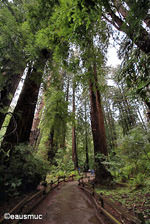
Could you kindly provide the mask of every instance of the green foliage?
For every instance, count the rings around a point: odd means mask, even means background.
[[[130,183],[131,186],[135,188],[143,187],[145,184],[146,175],[142,173],[138,173],[136,177],[135,178],[131,178],[129,183]]]
[[[46,91],[45,104],[44,114],[44,118],[41,122],[40,126],[42,131],[42,136],[39,147],[38,154],[42,155],[44,159],[47,159],[48,152],[53,149],[53,154],[63,143],[64,134],[65,130],[64,129],[68,118],[67,107],[68,103],[65,101],[65,97],[64,93],[60,90],[56,88],[51,87]],[[50,148],[49,141],[51,131],[55,132],[54,133],[54,143],[56,147],[52,149]]]
[[[148,91],[149,93],[148,86],[150,82],[149,76],[150,60],[150,56],[144,53],[137,48],[132,48],[126,52],[125,53],[126,46],[122,47],[120,50],[120,54],[122,58],[123,56],[123,62],[120,69],[119,70],[117,75],[120,82],[121,83],[126,83],[129,93],[132,97],[140,96],[145,102],[149,99]],[[121,49],[125,48],[124,49],[124,50]]]
[[[2,3],[0,3],[0,32],[0,84],[0,88],[3,87],[4,81],[8,79],[11,74],[16,74],[21,72],[24,68],[26,63],[25,60],[25,55],[23,49],[25,44],[21,29],[21,24],[23,15],[21,11],[11,3],[8,3],[9,7],[3,6],[2,8]],[[18,17],[21,17],[19,18],[19,23],[18,21]]]
[[[72,152],[67,149],[61,149],[63,148],[59,149],[58,150],[55,156],[55,161],[56,161],[55,165],[51,165],[50,168],[50,172],[47,176],[47,180],[49,183],[52,179],[54,181],[56,180],[58,176],[64,176],[68,177],[75,174],[77,177],[78,179],[78,172],[74,170],[74,164],[72,160]]]
[[[74,164],[72,160],[72,158],[71,151],[70,153],[67,149],[67,151],[64,149],[58,149],[58,150],[55,156],[56,164],[56,165],[51,166],[51,174],[58,176],[65,175],[68,173],[70,174],[70,173],[74,171]]]
[[[121,139],[119,141],[119,149],[122,155],[123,154],[129,162],[133,162],[136,164],[139,162],[137,161],[143,157],[148,159],[149,158],[148,154],[150,151],[150,147],[149,136],[143,128],[139,127],[133,128],[135,129],[130,130],[129,134],[125,136]]]
[[[28,192],[35,189],[40,182],[41,180],[45,180],[47,171],[48,171],[48,165],[44,160],[44,162],[38,157],[32,153],[32,148],[27,145],[19,144],[21,145],[16,146],[11,155],[7,155],[4,160],[6,162],[1,165],[0,172],[0,184],[1,192],[0,197],[1,199],[9,197],[12,197],[19,194],[23,192]]]
[[[130,130],[129,134],[119,139],[118,146],[115,151],[114,153],[110,154],[110,155],[107,162],[110,167],[110,172],[111,170],[113,176],[119,181],[125,182],[129,182],[132,186],[136,187],[141,186],[143,185],[144,181],[149,175],[150,168],[149,167],[150,157],[149,159],[150,154],[150,150],[149,133],[146,133],[141,127],[137,127],[131,130]]]

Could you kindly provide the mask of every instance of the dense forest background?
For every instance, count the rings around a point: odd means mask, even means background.
[[[0,154],[0,195],[2,199],[35,189],[40,180],[49,180],[55,176],[74,173],[79,169],[86,171],[90,169],[95,169],[95,183],[100,184],[109,184],[116,181],[127,183],[136,188],[150,183],[149,175],[150,171],[150,84],[150,0],[124,0],[73,0],[16,0],[12,1],[0,0],[0,139],[1,143]],[[118,55],[121,60],[121,65],[116,67],[107,66],[107,51],[113,39],[113,44],[119,46]],[[20,82],[23,86],[16,105],[14,108],[15,92]]]

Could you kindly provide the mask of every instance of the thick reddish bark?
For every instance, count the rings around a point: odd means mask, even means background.
[[[110,174],[106,169],[102,163],[100,163],[104,160],[102,159],[97,158],[98,153],[99,154],[107,156],[107,152],[106,139],[104,123],[104,118],[101,103],[100,95],[98,87],[97,76],[96,69],[96,65],[94,65],[93,74],[89,80],[90,101],[91,107],[91,121],[93,140],[94,146],[95,164],[96,168],[95,169],[96,178],[96,182],[102,183],[108,180],[112,179]]]
[[[38,66],[38,63],[36,63],[33,69],[29,68],[27,74],[23,87],[23,88],[20,95],[12,117],[10,121],[4,138],[2,144],[2,148],[6,151],[13,148],[16,144],[21,143],[29,142],[29,138],[33,120],[34,116],[34,113],[38,97],[39,90],[41,82],[42,74],[42,72],[37,70]],[[14,124],[14,120],[15,118],[15,122]],[[43,67],[45,64],[44,62]]]
[[[40,104],[34,116],[33,124],[32,125],[32,129],[30,135],[30,144],[35,148],[37,144],[37,143],[40,133],[39,125],[40,121],[40,114],[44,106],[44,101],[43,96],[40,103]]]
[[[44,101],[43,96],[40,102],[40,105],[39,105],[37,110],[35,114],[32,126],[32,130],[36,130],[38,128],[40,121],[40,114],[44,106]]]
[[[1,91],[0,92],[0,130],[2,126],[4,121],[9,108],[11,102],[16,90],[21,79],[22,74],[23,72],[19,74],[17,74],[11,75],[9,79],[7,81],[5,85]]]
[[[104,117],[102,108],[101,101],[100,93],[98,87],[97,73],[96,69],[96,65],[94,63],[93,74],[93,79],[90,80],[90,92],[91,110],[92,114],[95,114],[96,116],[93,123],[94,129],[94,135],[96,140],[95,145],[96,143],[96,148],[100,150],[100,152],[106,156],[107,156],[108,152],[107,153],[106,137],[104,123]]]
[[[72,131],[72,159],[74,163],[74,168],[77,169],[78,167],[78,160],[77,153],[76,138],[76,134],[75,121],[73,122]],[[73,85],[73,96],[72,100],[73,98],[72,105],[72,111],[74,115],[74,121],[75,119],[75,88]]]
[[[40,53],[39,58],[38,60],[34,62],[34,65],[31,69],[31,66],[29,67],[25,81],[20,95],[12,117],[10,120],[5,136],[2,143],[2,147],[4,151],[8,151],[10,148],[10,153],[16,144],[21,143],[28,143],[29,141],[30,133],[34,116],[35,109],[38,97],[39,90],[42,78],[44,67],[46,62],[50,55],[50,54],[47,50],[43,49]]]
[[[98,81],[97,83],[97,78],[96,67],[94,70],[95,85],[96,89],[96,104],[98,113],[99,125],[100,136],[99,140],[101,143],[101,153],[103,153],[106,157],[108,154],[107,149],[106,138],[105,129],[104,122],[104,118],[103,111],[101,103],[101,98],[99,90],[97,85]]]

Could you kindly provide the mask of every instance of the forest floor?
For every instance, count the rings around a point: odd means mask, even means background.
[[[129,185],[125,184],[116,184],[112,189],[112,186],[108,187],[104,186],[99,186],[96,188],[96,192],[99,193],[101,193],[106,196],[110,199],[115,203],[118,204],[120,203],[120,206],[125,206],[128,210],[129,211],[134,213],[132,214],[142,214],[145,220],[146,220],[146,224],[150,224],[150,179],[147,184],[144,186],[133,187]]]

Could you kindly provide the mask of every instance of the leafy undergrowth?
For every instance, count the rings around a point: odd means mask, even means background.
[[[31,192],[35,190],[37,186],[40,182],[41,181],[45,180],[46,175],[49,170],[49,163],[44,161],[34,153],[32,148],[28,145],[24,144],[18,144],[13,150],[9,156],[10,151],[6,153],[2,148],[1,151],[3,152],[2,161],[3,162],[0,167],[0,202],[6,201],[17,196]]]
[[[78,171],[72,171],[68,172],[70,171],[66,172],[64,171],[60,171],[56,173],[55,172],[53,173],[48,174],[46,178],[47,183],[50,183],[52,181],[56,181],[57,180],[59,176],[66,176],[64,177],[68,178],[73,175],[75,175],[74,178],[74,180],[78,180],[81,176],[79,175]]]
[[[149,179],[145,182],[144,186],[134,187],[130,185],[120,184],[115,184],[113,187],[113,188],[101,186],[97,187],[96,190],[97,193],[101,193],[107,196],[114,202],[118,201],[119,202],[123,205],[127,207],[129,211],[131,211],[136,214],[141,214],[142,212],[144,219],[145,217],[146,222],[144,223],[149,224],[150,224],[150,179]]]

